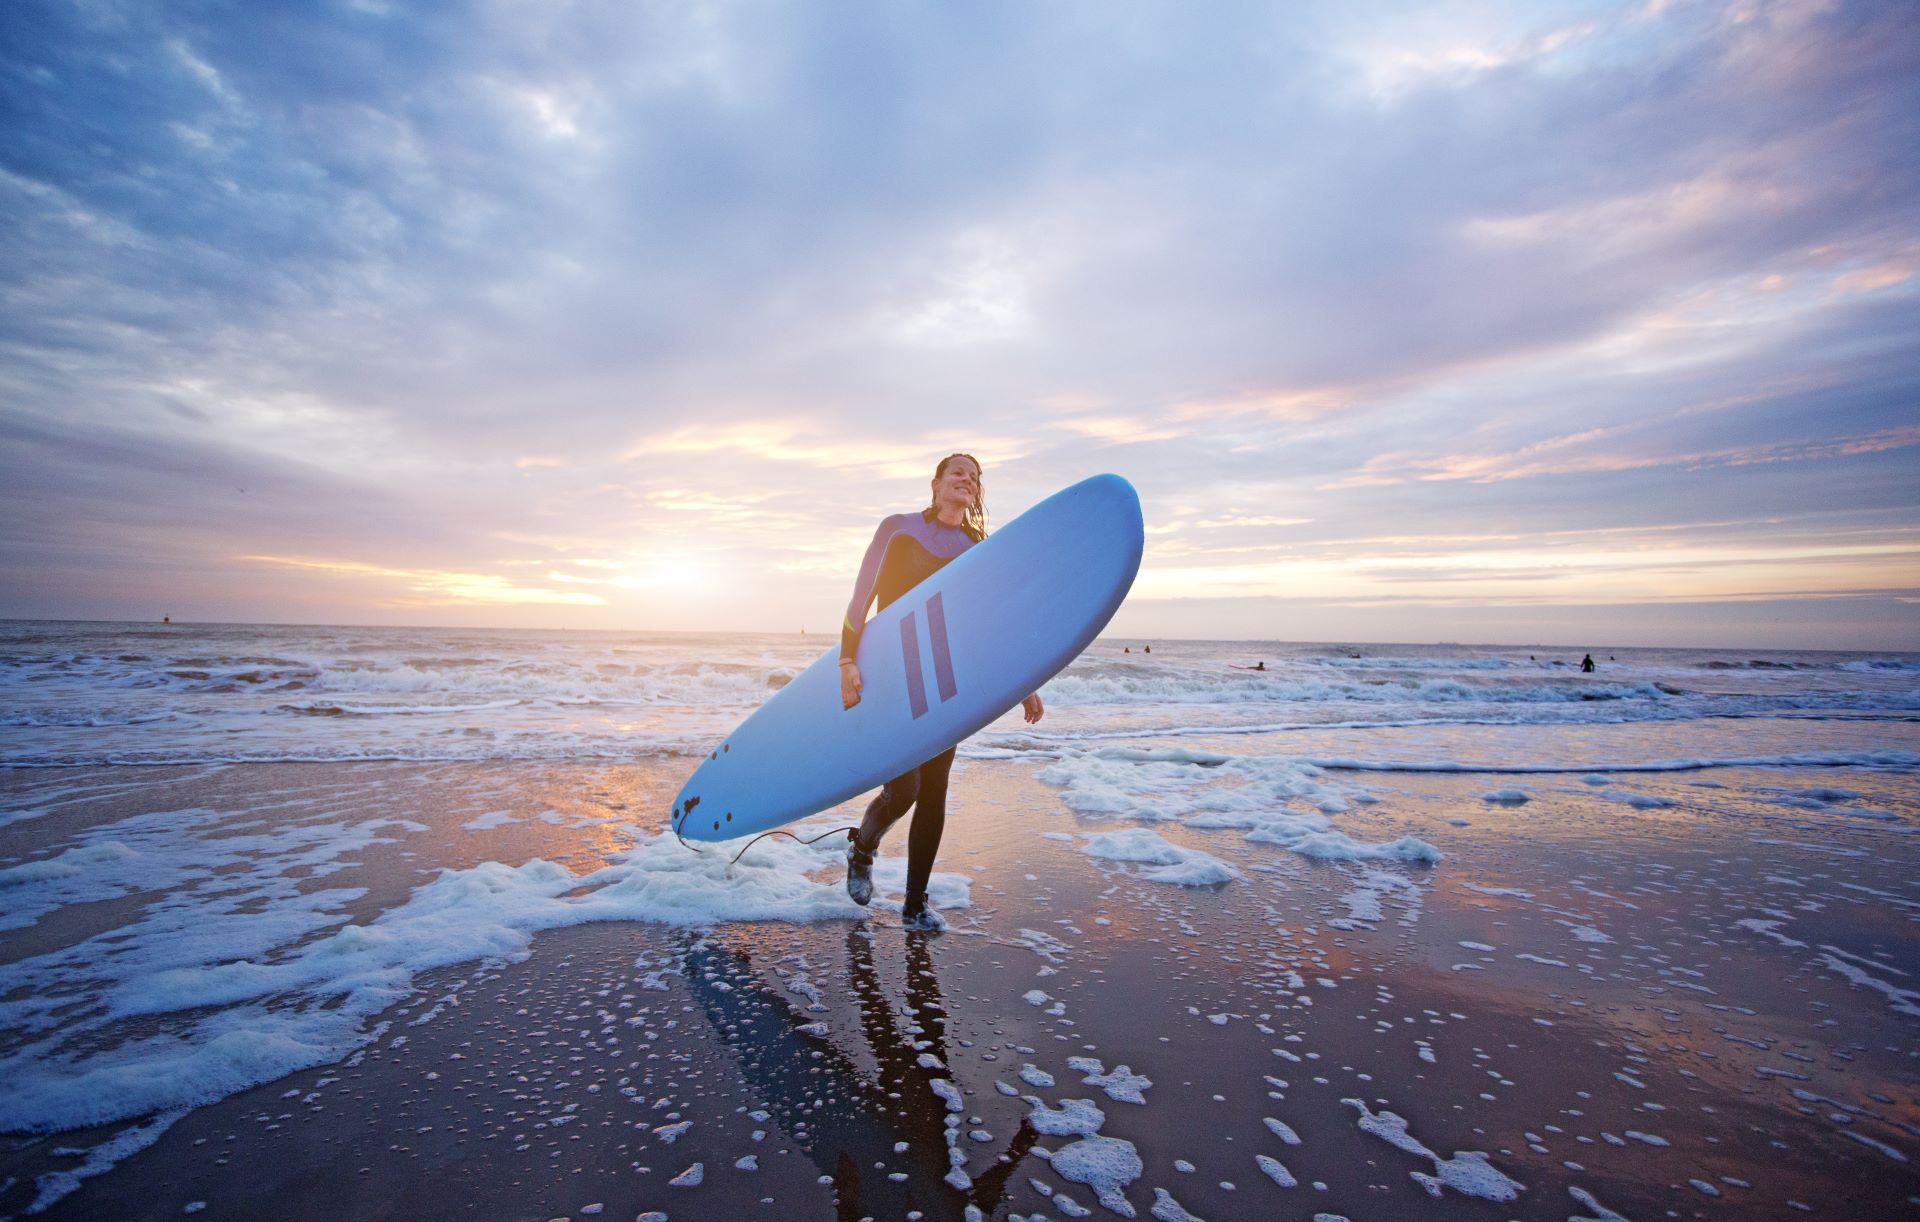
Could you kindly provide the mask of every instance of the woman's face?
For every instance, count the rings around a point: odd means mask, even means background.
[[[962,511],[972,503],[978,493],[980,473],[976,464],[965,458],[956,458],[932,482],[933,504],[940,510]]]

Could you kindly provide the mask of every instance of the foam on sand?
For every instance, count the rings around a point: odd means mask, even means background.
[[[1204,1222],[1187,1210],[1164,1188],[1154,1187],[1155,1201],[1150,1208],[1151,1215],[1159,1222]]]
[[[1323,861],[1385,859],[1432,863],[1441,859],[1437,848],[1410,836],[1386,845],[1371,845],[1353,839],[1335,828],[1331,817],[1376,799],[1360,787],[1328,783],[1318,766],[1285,757],[1228,755],[1185,748],[1110,747],[1061,757],[1037,774],[1039,779],[1060,788],[1062,803],[1082,817],[1124,819],[1147,822],[1178,820],[1193,830],[1241,829],[1249,842],[1272,844]]]
[[[1114,1101],[1144,1105],[1146,1101],[1143,1092],[1153,1085],[1150,1079],[1132,1072],[1128,1065],[1120,1065],[1110,1072],[1105,1071],[1102,1060],[1083,1056],[1073,1056],[1068,1059],[1068,1066],[1087,1075],[1082,1079],[1084,1084],[1098,1086]]]
[[[1327,923],[1334,928],[1349,929],[1385,920],[1382,900],[1390,893],[1396,897],[1402,908],[1402,925],[1415,924],[1424,898],[1421,887],[1409,878],[1387,870],[1363,868],[1354,873],[1357,888],[1338,897],[1347,908],[1346,917],[1330,919]]]
[[[464,829],[477,831],[490,829],[523,821],[504,809],[485,813],[461,825]]]
[[[1842,957],[1845,953],[1832,946],[1823,946],[1815,962],[1844,977],[1851,983],[1882,993],[1894,1011],[1909,1018],[1920,1018],[1920,991],[1901,988],[1847,961]],[[1897,969],[1885,964],[1875,964],[1882,969],[1904,975]]]
[[[1028,1118],[1036,1132],[1046,1136],[1089,1136],[1098,1132],[1105,1120],[1105,1113],[1091,1101],[1082,1099],[1064,1099],[1057,1110],[1050,1109],[1036,1096],[1024,1096],[1032,1109]]]
[[[1410,835],[1384,844],[1368,844],[1354,840],[1343,832],[1329,831],[1310,835],[1285,844],[1304,857],[1330,861],[1390,860],[1429,865],[1436,864],[1444,858],[1441,852],[1429,842]],[[1250,841],[1270,838],[1258,833],[1248,835]]]
[[[661,832],[583,876],[543,859],[449,871],[414,891],[406,903],[364,924],[342,924],[339,907],[358,890],[299,894],[297,884],[310,868],[371,841],[388,821],[298,826],[269,835],[155,840],[149,858],[172,866],[159,874],[182,887],[134,924],[68,948],[0,966],[1,1025],[20,1033],[0,1064],[0,1130],[44,1133],[205,1104],[297,1070],[338,1061],[373,1038],[372,1019],[412,993],[417,972],[479,960],[525,959],[536,932],[597,921],[633,920],[696,927],[727,921],[857,920],[863,916],[832,872],[843,858],[837,845],[764,840],[736,866],[724,848],[694,855]],[[134,883],[113,873],[123,855],[109,852],[75,875],[62,871],[19,885],[47,905],[46,888],[66,888],[65,899],[118,894]],[[962,874],[938,873],[929,884],[932,905],[950,910],[969,906],[970,883]],[[161,1034],[116,1039],[129,1017],[179,1015]],[[905,859],[881,858],[874,869],[878,887],[896,894],[904,887]],[[74,890],[96,869],[109,876],[84,890]],[[256,858],[235,843],[278,850]],[[132,843],[124,822],[112,829],[121,843]]]
[[[1185,886],[1214,885],[1238,879],[1242,876],[1233,866],[1205,852],[1175,846],[1150,829],[1135,829],[1090,835],[1080,849],[1089,856],[1101,859],[1142,864],[1150,867],[1139,872],[1141,878]]]
[[[1064,1178],[1091,1187],[1104,1208],[1131,1219],[1137,1215],[1135,1210],[1121,1191],[1143,1173],[1144,1166],[1133,1143],[1122,1139],[1090,1134],[1055,1152],[1050,1159],[1053,1170]]]
[[[229,820],[227,813],[204,808],[146,812],[80,833],[80,845],[0,871],[0,896],[6,897],[0,930],[30,927],[45,914],[69,905],[116,899],[140,892],[164,892],[200,888],[219,895],[227,890],[218,880],[226,874],[245,870],[263,885],[285,882],[285,874],[302,869],[323,873],[345,854],[391,840],[383,831],[408,828],[402,820],[376,819],[355,823],[306,821],[269,832],[221,828],[222,835],[205,835]],[[291,884],[276,886],[269,898],[291,901],[298,892]]]
[[[1639,809],[1664,809],[1673,807],[1678,804],[1672,799],[1662,796],[1619,790],[1608,790],[1602,795]]]
[[[1515,1200],[1525,1187],[1489,1165],[1486,1154],[1476,1151],[1457,1152],[1451,1159],[1443,1159],[1411,1135],[1403,1118],[1390,1111],[1373,1112],[1363,1100],[1345,1097],[1341,1102],[1360,1111],[1358,1127],[1402,1150],[1432,1160],[1435,1174],[1409,1173],[1432,1196],[1439,1198],[1448,1187],[1464,1194],[1491,1201]]]
[[[1256,1162],[1261,1171],[1282,1188],[1290,1188],[1297,1187],[1298,1181],[1290,1171],[1279,1161],[1267,1155],[1256,1155]]]

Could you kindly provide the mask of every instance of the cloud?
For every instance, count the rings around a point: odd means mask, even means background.
[[[1873,453],[1920,446],[1920,426],[1903,426],[1855,436],[1787,441],[1693,453],[1643,454],[1612,452],[1593,444],[1609,434],[1603,429],[1539,442],[1512,453],[1418,457],[1390,453],[1369,460],[1355,480],[1361,483],[1394,483],[1403,478],[1425,480],[1465,480],[1477,483],[1588,472],[1610,472],[1652,467],[1676,467],[1691,470],[1713,467],[1735,467],[1766,463],[1798,462]],[[1584,447],[1585,453],[1563,452]]]
[[[252,555],[235,557],[239,562],[334,575],[354,579],[372,578],[397,584],[407,592],[403,595],[375,594],[377,602],[397,606],[432,606],[466,604],[542,604],[604,606],[607,600],[599,595],[520,585],[500,575],[423,569],[407,570],[350,561]],[[562,582],[589,579],[555,576]]]
[[[1570,549],[1653,531],[1719,547],[1770,531],[1837,547],[1895,538],[1915,522],[1911,405],[1919,388],[1920,66],[1903,4],[1683,5],[1143,9],[908,6],[879,15],[808,6],[307,6],[248,12],[38,4],[0,55],[14,88],[0,152],[0,482],[33,537],[3,552],[15,611],[145,606],[174,572],[261,617],[326,580],[349,615],[357,589],[442,598],[464,575],[566,573],[539,589],[606,599],[548,604],[553,621],[676,625],[726,606],[832,609],[875,519],[920,502],[933,461],[955,449],[982,457],[995,521],[1092,470],[1121,469],[1143,490],[1158,584],[1258,590],[1273,558],[1397,568],[1410,554],[1443,553],[1448,598],[1501,595],[1471,540],[1560,537]],[[647,553],[711,561],[712,603],[673,608],[556,559],[602,558],[638,580]],[[391,573],[277,567],[271,598],[235,555],[338,558]],[[1638,582],[1656,602],[1720,587],[1651,559]],[[1806,565],[1758,550],[1750,589],[1799,590]],[[1354,582],[1360,569],[1308,567],[1283,580]],[[249,487],[239,510],[209,490]]]

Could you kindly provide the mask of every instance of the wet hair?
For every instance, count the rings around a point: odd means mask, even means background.
[[[984,475],[976,477],[974,499],[963,511],[961,528],[977,542],[986,537],[986,515],[984,507]],[[940,460],[932,478],[937,481],[956,460],[965,459],[973,464],[978,474],[981,470],[981,463],[970,454],[954,453]],[[937,506],[931,505],[922,513],[930,518],[936,514]]]

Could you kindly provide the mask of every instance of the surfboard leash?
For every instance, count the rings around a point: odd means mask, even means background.
[[[852,826],[831,829],[813,838],[804,840],[782,829],[776,829],[762,833],[748,842],[729,864],[737,864],[740,859],[752,845],[769,836],[785,836],[803,845],[809,846],[821,839],[843,832],[847,833],[850,839],[856,834],[858,829]]]
[[[853,825],[829,830],[809,839],[802,839],[782,829],[775,829],[756,836],[745,845],[728,864],[737,864],[746,851],[760,840],[772,836],[785,836],[803,845],[809,846],[821,839],[844,832],[852,839],[858,829]],[[694,853],[703,853],[706,851],[697,848],[685,841],[677,827],[670,823],[670,827],[683,847]]]

